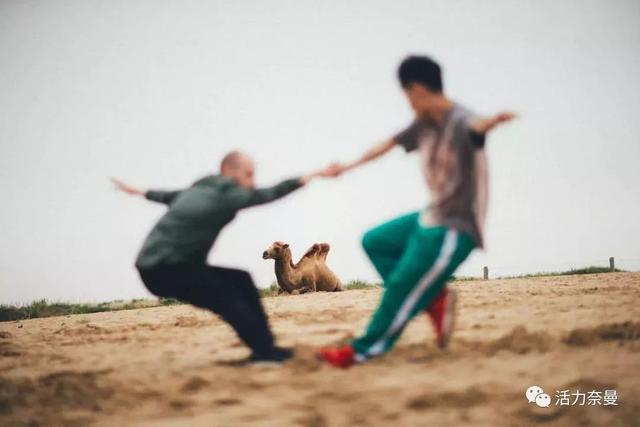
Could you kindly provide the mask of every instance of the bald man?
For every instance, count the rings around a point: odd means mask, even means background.
[[[190,188],[174,191],[151,190],[143,191],[114,179],[115,188],[132,195],[142,196],[149,200],[167,205],[168,209],[149,234],[138,256],[135,264],[146,287],[156,296],[181,300],[216,313],[232,326],[240,338],[253,351],[248,361],[283,361],[291,357],[292,351],[276,346],[257,290],[249,273],[242,270],[211,266],[206,263],[207,256],[218,235],[225,225],[232,221],[239,210],[253,206],[267,203],[283,197],[319,176],[336,176],[332,167],[300,177],[286,180],[270,188],[254,189],[254,163],[248,155],[235,151],[225,156],[220,165],[220,174],[207,176],[196,181]]]

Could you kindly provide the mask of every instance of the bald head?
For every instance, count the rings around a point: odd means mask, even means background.
[[[220,164],[220,174],[235,181],[239,186],[246,188],[254,188],[254,166],[253,161],[250,156],[239,151],[233,151],[225,155]]]

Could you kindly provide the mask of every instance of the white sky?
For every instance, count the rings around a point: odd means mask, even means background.
[[[443,64],[446,90],[451,97],[482,113],[508,108],[520,112],[522,119],[494,133],[487,144],[491,170],[491,200],[486,237],[488,252],[472,254],[459,273],[478,276],[484,264],[495,274],[512,274],[604,263],[614,255],[622,268],[640,270],[640,128],[637,121],[640,110],[640,2],[632,1],[364,1],[251,1],[0,1],[0,6],[0,221],[0,302],[25,302],[39,298],[59,300],[105,300],[148,296],[132,267],[136,252],[164,207],[113,192],[107,178],[115,175],[145,188],[178,188],[216,170],[220,157],[231,148],[253,153],[258,166],[258,183],[268,185],[295,174],[307,172],[334,160],[348,160],[410,123],[411,113],[394,76],[398,63],[407,53],[430,53]],[[425,206],[427,200],[415,157],[400,152],[336,181],[318,182],[274,204],[245,211],[223,233],[210,256],[210,262],[247,268],[261,287],[273,281],[273,264],[259,257],[273,240],[289,241],[296,257],[314,241],[331,242],[330,266],[344,279],[378,280],[358,244],[363,230],[399,214]]]

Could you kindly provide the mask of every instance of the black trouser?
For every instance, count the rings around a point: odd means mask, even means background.
[[[245,344],[258,354],[268,354],[273,348],[273,337],[269,328],[268,321],[260,300],[260,296],[249,273],[242,270],[202,265],[168,265],[149,269],[143,269],[139,270],[142,279],[147,288],[156,296],[181,300],[202,308],[206,308],[219,315],[230,324]]]

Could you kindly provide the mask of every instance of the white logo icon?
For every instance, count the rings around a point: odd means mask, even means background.
[[[535,401],[536,404],[540,407],[546,408],[550,406],[551,399],[549,395],[544,393],[540,393],[542,394],[537,395]]]
[[[550,396],[544,392],[542,388],[534,385],[530,387],[526,390],[525,395],[529,403],[535,403],[540,407],[545,407],[543,408],[549,407],[551,400]]]
[[[537,396],[544,393],[543,389],[541,387],[537,386],[533,386],[529,387],[526,391],[525,395],[529,403],[534,403],[536,399]]]

